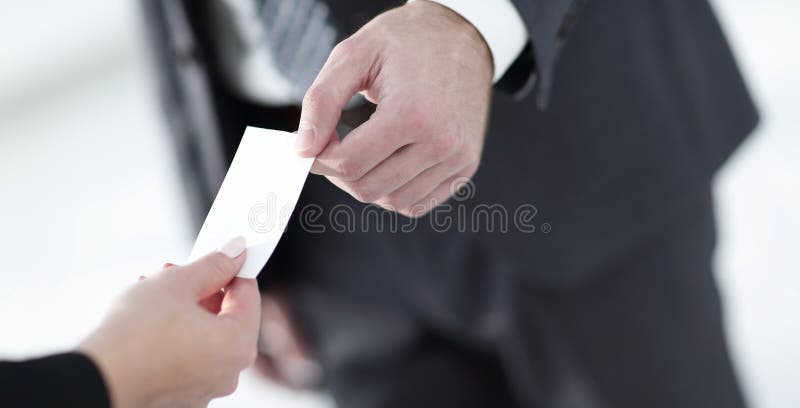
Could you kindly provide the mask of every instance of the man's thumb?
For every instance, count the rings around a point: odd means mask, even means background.
[[[296,144],[296,151],[303,157],[314,157],[320,153],[334,137],[337,124],[341,116],[342,111],[354,95],[360,91],[368,81],[369,72],[373,61],[371,49],[351,37],[335,47],[328,60],[307,92],[303,100],[301,116]]]

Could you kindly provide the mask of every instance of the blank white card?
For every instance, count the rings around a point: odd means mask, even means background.
[[[245,237],[248,245],[246,262],[238,276],[245,278],[256,278],[273,252],[285,229],[296,204],[314,159],[298,157],[294,147],[296,134],[258,128],[248,127],[235,154],[233,161],[192,249],[189,261],[195,260],[218,249],[231,239],[240,236]]]

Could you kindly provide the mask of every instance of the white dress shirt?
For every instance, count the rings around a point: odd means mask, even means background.
[[[516,8],[510,0],[429,0],[440,4],[458,13],[478,30],[486,42],[492,54],[494,62],[494,81],[497,82],[506,72],[524,49],[529,39],[529,34],[522,18]]]

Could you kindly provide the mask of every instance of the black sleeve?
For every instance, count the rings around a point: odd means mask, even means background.
[[[41,407],[46,408],[57,407],[110,408],[109,396],[102,376],[95,364],[85,356],[75,353],[66,353],[20,362],[0,362],[0,407]]]
[[[552,84],[554,67],[560,50],[566,40],[567,36],[586,0],[512,0],[525,22],[530,36],[530,43],[499,83],[498,87],[511,93],[518,97],[524,97],[533,89],[539,107],[543,108],[547,102]]]

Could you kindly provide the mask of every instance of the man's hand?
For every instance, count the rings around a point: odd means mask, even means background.
[[[478,31],[456,13],[438,4],[426,1],[417,1],[382,14],[335,48],[305,97],[298,134],[297,152],[306,157],[318,156],[311,172],[326,176],[335,184],[363,203],[374,203],[409,216],[420,216],[447,200],[455,191],[459,180],[473,176],[478,167],[483,146],[491,92],[493,64],[491,53]],[[359,92],[378,106],[375,115],[340,141],[335,129],[345,105]]]
[[[260,354],[255,366],[259,372],[274,382],[296,389],[312,389],[321,383],[321,370],[312,355],[300,329],[297,325],[288,295],[283,289],[272,288],[267,292],[262,294],[261,313],[261,332],[259,348]]]
[[[255,280],[235,278],[245,260],[245,241],[239,237],[217,252],[185,266],[169,266],[150,278],[142,279],[122,296],[104,322],[79,348],[95,362],[102,372],[109,389],[113,407],[180,407],[206,406],[210,399],[232,393],[236,388],[240,372],[255,360],[260,314],[260,297]]]

